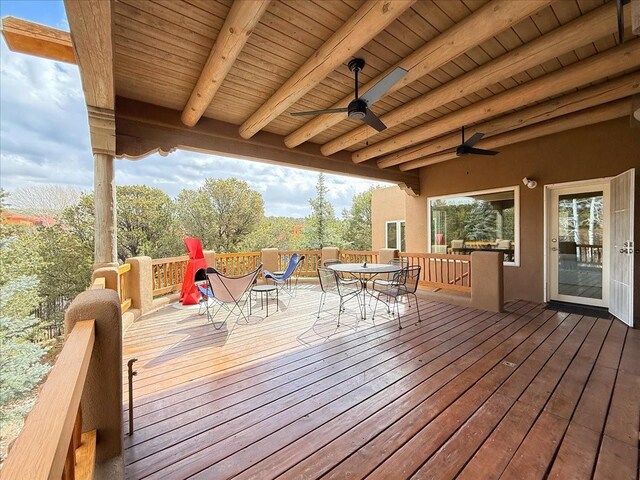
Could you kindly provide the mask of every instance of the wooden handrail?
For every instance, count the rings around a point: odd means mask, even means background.
[[[91,290],[104,289],[106,288],[106,279],[103,277],[99,277],[94,280],[90,288]]]
[[[124,313],[131,307],[132,301],[129,295],[128,274],[131,270],[131,264],[127,263],[119,266],[117,270],[118,272],[118,277],[119,293],[121,305],[121,312]]]
[[[471,255],[442,254],[422,253],[412,253],[400,252],[399,257],[407,259],[410,265],[419,265],[422,267],[419,284],[423,286],[433,287],[437,290],[443,289],[467,293],[471,292]]]
[[[152,259],[152,265],[155,265],[168,263],[172,263],[184,261],[188,261],[190,256],[186,255],[182,255],[184,256],[169,257],[154,259]]]
[[[152,260],[152,283],[153,281],[152,294],[154,297],[180,290],[183,280],[183,276],[190,257],[186,256],[160,258]]]
[[[2,470],[2,479],[23,480],[60,479],[63,474],[68,454],[73,441],[74,426],[78,417],[80,402],[95,340],[95,320],[85,320],[75,324],[55,364],[39,394],[37,402],[25,421],[22,431],[11,448]]]
[[[289,262],[290,257],[295,253],[305,256],[305,260],[299,272],[300,276],[305,277],[316,276],[318,267],[321,263],[322,250],[278,250],[278,269],[282,271],[285,270]]]

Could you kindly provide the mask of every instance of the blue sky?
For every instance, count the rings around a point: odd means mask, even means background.
[[[70,65],[10,52],[2,39],[0,42],[0,186],[10,192],[17,188],[45,184],[69,185],[85,191],[91,191],[93,183],[93,170],[86,112],[77,66]],[[307,171],[178,150],[166,157],[155,155],[138,161],[120,160],[116,161],[116,181],[118,185],[144,184],[162,189],[173,198],[184,188],[197,188],[206,177],[219,178],[236,177],[246,181],[264,196],[266,215],[307,216],[310,211],[308,200],[314,196],[316,175]],[[69,30],[62,0],[0,0],[0,16],[16,16],[62,29]],[[329,198],[338,214],[351,205],[352,196],[380,183],[343,176],[327,175]]]

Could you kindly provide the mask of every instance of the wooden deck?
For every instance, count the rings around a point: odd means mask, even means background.
[[[338,331],[330,312],[313,328],[319,293],[316,286],[304,286],[293,301],[281,297],[280,312],[263,319],[252,317],[249,325],[229,323],[229,330],[217,332],[193,311],[168,307],[135,323],[124,336],[125,360],[137,356],[135,387],[135,434],[125,437],[126,478],[286,478],[465,479],[502,478],[507,479],[568,478],[636,479],[638,471],[638,432],[640,413],[640,331],[627,329],[621,322],[556,312],[532,303],[514,302],[503,315],[422,300],[422,323],[416,322],[415,307],[407,310],[402,331],[395,323],[376,318],[377,325],[360,323],[354,330],[354,317],[348,315]]]

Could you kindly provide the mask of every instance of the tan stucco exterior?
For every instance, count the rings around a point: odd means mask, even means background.
[[[520,299],[544,301],[544,262],[543,257],[544,233],[544,185],[614,176],[636,166],[636,209],[635,240],[640,239],[640,200],[640,129],[629,128],[629,118],[624,118],[561,133],[501,148],[500,154],[494,157],[470,156],[426,167],[421,170],[421,197],[410,197],[398,189],[385,189],[374,192],[372,206],[373,248],[378,249],[384,244],[384,221],[398,216],[405,209],[407,244],[408,252],[427,252],[427,197],[511,186],[520,186],[520,236],[521,240],[520,267],[504,266],[505,300]],[[636,318],[640,299],[640,255],[635,254],[635,279]],[[539,186],[532,190],[521,185],[524,176],[537,180]]]
[[[372,250],[377,251],[386,247],[385,238],[386,221],[406,220],[406,203],[408,195],[401,190],[397,185],[392,187],[375,189],[372,194]]]

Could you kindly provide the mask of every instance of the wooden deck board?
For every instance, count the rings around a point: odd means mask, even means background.
[[[138,357],[135,393],[135,434],[125,437],[125,469],[127,478],[364,478],[438,478],[619,478],[637,471],[638,409],[640,337],[617,321],[563,314],[526,302],[514,302],[501,314],[421,300],[422,322],[417,322],[415,308],[401,307],[404,329],[398,330],[396,320],[378,316],[375,323],[357,323],[353,312],[344,319],[346,326],[336,329],[334,312],[325,312],[314,327],[319,293],[316,286],[304,285],[295,299],[281,298],[281,310],[265,319],[253,316],[249,325],[230,321],[225,332],[217,332],[195,311],[169,307],[139,320],[124,335],[125,358]]]

